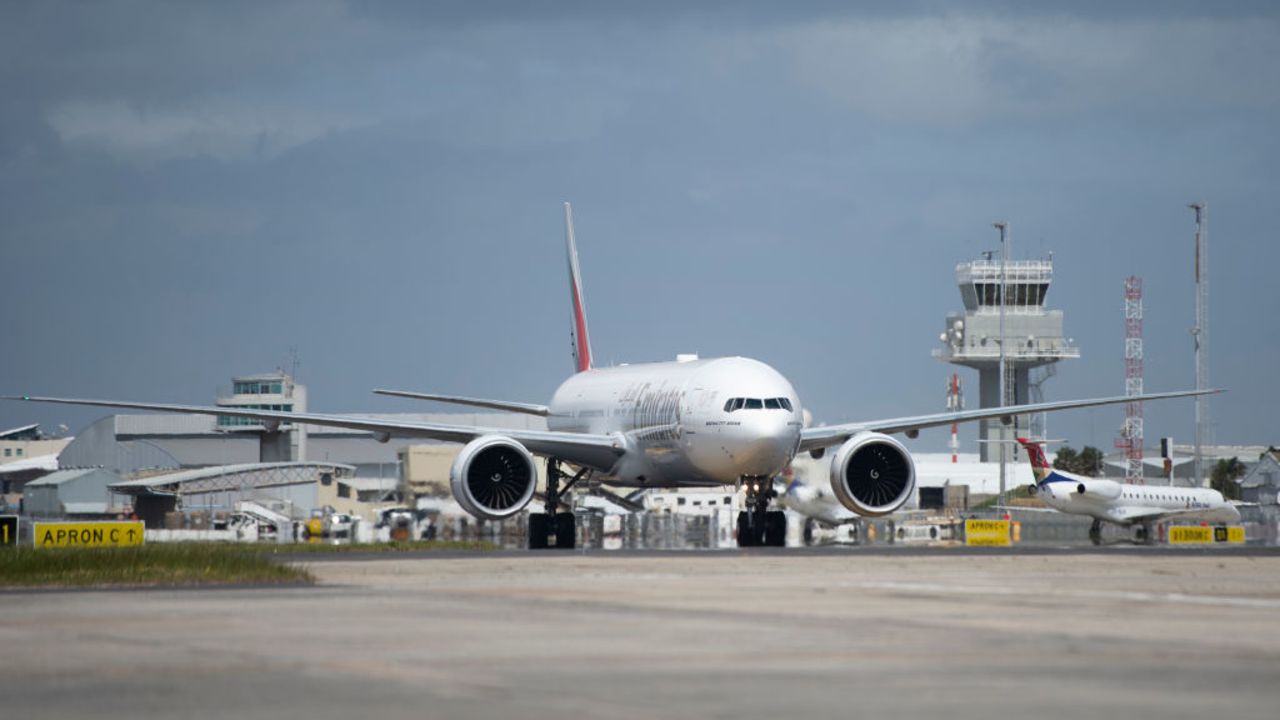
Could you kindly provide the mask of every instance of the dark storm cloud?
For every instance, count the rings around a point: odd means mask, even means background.
[[[366,386],[382,384],[542,401],[567,370],[558,202],[574,199],[597,355],[619,361],[664,358],[678,351],[756,355],[788,373],[819,418],[832,421],[940,408],[943,368],[928,356],[944,314],[959,305],[951,268],[994,244],[990,221],[1011,219],[1020,256],[1056,250],[1060,277],[1050,297],[1085,352],[1052,380],[1052,398],[1119,391],[1119,282],[1130,272],[1148,277],[1148,388],[1166,389],[1190,383],[1187,199],[1209,198],[1214,248],[1215,373],[1240,389],[1221,401],[1219,438],[1266,442],[1262,409],[1280,399],[1255,366],[1275,366],[1280,346],[1261,309],[1280,304],[1263,268],[1273,267],[1280,100],[1277,16],[1268,4],[794,3],[132,3],[6,3],[0,18],[0,233],[9,270],[0,296],[10,315],[0,373],[10,390],[207,402],[230,374],[272,368],[298,346],[317,410],[392,409],[366,399]],[[1120,413],[1053,421],[1074,439],[1107,445]],[[0,425],[96,417],[96,413],[3,405]],[[1182,412],[1167,421],[1174,435],[1189,435]]]

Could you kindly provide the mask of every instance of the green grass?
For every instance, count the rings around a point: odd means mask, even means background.
[[[251,546],[216,544],[179,543],[157,544],[125,548],[0,548],[0,587],[158,587],[251,584],[308,583],[315,581],[313,576],[304,569],[272,561],[268,554]]]
[[[259,551],[274,555],[346,553],[366,553],[399,552],[427,550],[444,551],[489,551],[499,549],[497,545],[483,541],[407,541],[409,542],[355,543],[335,544],[326,542],[279,544],[260,544],[256,546]]]

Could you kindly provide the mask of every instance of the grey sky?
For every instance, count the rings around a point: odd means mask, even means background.
[[[1213,382],[1232,391],[1212,404],[1219,442],[1274,443],[1280,349],[1277,230],[1280,226],[1280,15],[1267,4],[1084,4],[1069,12],[1016,3],[871,5],[742,3],[486,3],[4,3],[0,18],[0,235],[5,263],[0,391],[208,404],[232,375],[282,366],[296,346],[315,411],[408,411],[422,406],[367,394],[374,385],[543,402],[570,370],[560,201],[574,202],[594,347],[604,362],[667,359],[679,352],[757,356],[787,374],[818,419],[830,422],[942,410],[947,367],[930,358],[946,312],[960,308],[953,266],[998,245],[991,221],[1009,220],[1017,258],[1054,253],[1058,274],[1050,299],[1083,352],[1045,387],[1049,399],[1122,393],[1122,278],[1137,273],[1146,279],[1147,389],[1191,387],[1192,217],[1186,201],[1210,202]],[[1110,448],[1122,411],[1108,408],[1051,417],[1051,435]],[[74,431],[103,411],[0,403],[0,426],[67,423]],[[1191,438],[1191,404],[1183,401],[1147,408],[1147,437]],[[947,435],[933,431],[912,446],[939,450]],[[976,406],[976,375],[965,374],[969,403]]]

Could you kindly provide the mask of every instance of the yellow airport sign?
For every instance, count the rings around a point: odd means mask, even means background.
[[[965,544],[973,546],[1007,546],[1011,544],[1010,535],[1010,520],[995,520],[967,519],[965,525]]]
[[[1213,527],[1207,526],[1171,526],[1168,530],[1168,542],[1173,545],[1184,544],[1209,544],[1220,543],[1241,544],[1245,542],[1245,535],[1244,528],[1240,526]]]
[[[18,542],[18,528],[19,520],[18,516],[0,516],[0,546],[9,545],[17,546]]]
[[[36,547],[111,547],[141,545],[144,540],[144,523],[140,521],[106,521],[104,522],[48,523],[38,522],[33,524],[33,542]]]

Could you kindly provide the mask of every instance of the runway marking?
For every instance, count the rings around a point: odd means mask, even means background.
[[[1280,609],[1280,599],[1250,598],[1246,597],[1194,595],[1182,593],[1157,593],[1133,591],[1069,591],[1053,590],[1054,599],[1063,598],[1121,600],[1264,609]],[[1044,597],[1043,593],[1018,589],[983,586],[946,585],[933,583],[871,582],[842,584],[842,587],[949,594],[995,595]]]

